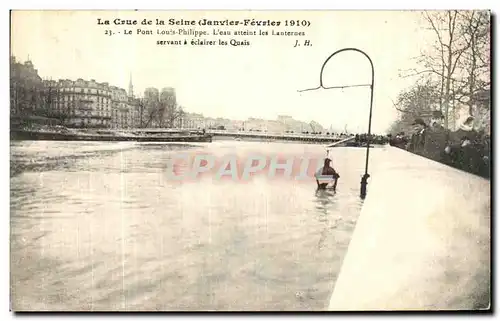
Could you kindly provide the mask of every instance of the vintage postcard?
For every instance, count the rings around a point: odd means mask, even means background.
[[[11,15],[10,90],[10,298],[12,311],[435,311],[491,309],[490,247],[491,95],[490,30],[491,12],[483,10],[401,11],[124,11],[12,10]]]

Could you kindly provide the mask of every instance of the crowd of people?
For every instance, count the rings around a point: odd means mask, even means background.
[[[419,118],[413,123],[414,129],[411,133],[407,134],[402,132],[395,136],[390,138],[390,144],[454,167],[471,173],[490,178],[491,149],[491,139],[489,134],[483,130],[478,131],[473,128],[474,117],[468,117],[458,130],[452,131],[445,129],[438,120],[431,120],[429,124]]]
[[[382,135],[370,134],[370,136],[367,135],[369,134],[356,134],[355,137],[355,142],[358,143],[362,144],[366,144],[368,140],[368,137],[370,137],[370,144],[379,145],[384,145],[388,143],[389,143],[389,136]]]

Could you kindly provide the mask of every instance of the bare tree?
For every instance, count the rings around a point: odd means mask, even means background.
[[[432,113],[440,103],[440,90],[439,85],[429,79],[421,81],[419,81],[411,87],[403,91],[398,95],[397,99],[393,104],[394,106],[401,114],[399,119],[393,127],[394,128],[398,128],[398,132],[402,129],[408,130],[411,126],[415,119],[420,118],[428,122],[432,116]]]
[[[183,117],[184,113],[183,108],[176,104],[167,104],[169,103],[165,104],[162,110],[163,114],[162,120],[165,122],[163,123],[166,127],[171,128],[176,127],[176,122],[177,122]]]
[[[489,91],[490,83],[490,14],[486,11],[467,11],[462,13],[462,19],[467,22],[463,27],[461,31],[463,36],[467,41],[470,44],[462,62],[462,67],[464,71],[464,77],[459,81],[460,85],[457,91],[457,96],[456,98],[459,102],[468,105],[468,112],[471,117],[474,113],[474,106],[482,103],[481,98],[485,96],[484,92]],[[489,105],[489,100],[488,102],[483,105]]]
[[[168,110],[170,106],[169,106],[168,102],[160,100],[158,103],[158,109],[157,118],[158,126],[161,128],[165,127],[165,121],[168,119],[166,119],[168,116]]]
[[[11,101],[14,105],[14,109],[18,115],[24,117],[33,115],[36,111],[37,100],[38,94],[38,89],[29,82],[24,79],[14,78],[11,81]]]
[[[52,84],[53,83],[47,81],[44,85],[40,92],[41,100],[41,105],[36,114],[43,117],[51,118],[57,121],[60,125],[66,124],[71,117],[71,109],[75,107],[77,102],[73,101],[69,101],[59,107],[58,105],[60,96],[60,92],[59,92],[57,87]]]
[[[183,109],[175,103],[172,103],[168,101],[156,101],[150,104],[149,123],[155,123],[158,127],[163,128],[171,128],[175,127],[176,121],[183,117],[184,113]]]
[[[450,110],[450,106],[454,98],[452,92],[453,79],[457,76],[465,52],[470,48],[472,40],[464,35],[463,30],[467,28],[470,24],[470,20],[464,18],[462,14],[456,10],[443,11],[424,12],[423,17],[436,39],[434,43],[427,52],[423,52],[417,61],[422,68],[419,70],[413,69],[406,73],[403,77],[422,75],[427,75],[435,79],[440,84],[439,99],[439,109],[444,113],[444,127],[448,128]]]
[[[19,69],[20,68],[20,64],[16,62],[15,58],[11,56],[10,73],[10,92],[11,110],[14,114],[10,116],[18,115],[22,115],[25,103],[26,80],[21,77]]]
[[[170,128],[175,127],[176,123],[179,119],[183,118],[185,113],[182,107],[177,104],[174,99],[168,99],[168,97],[164,97],[163,99],[150,99],[142,98],[138,100],[139,122],[139,127],[145,128],[149,127]]]
[[[23,87],[20,86],[19,80],[14,77],[11,76],[10,85],[11,86],[10,91],[11,110],[14,114],[18,114],[20,110],[20,104],[22,92],[21,94]]]
[[[139,122],[138,127],[141,128],[146,127],[148,126],[144,126],[151,121],[149,116],[147,116],[148,114],[148,101],[144,98],[138,98],[137,103],[139,111]]]
[[[159,102],[155,101],[154,102],[150,102],[148,101],[146,105],[146,122],[144,123],[144,127],[146,128],[150,127],[152,123],[155,118],[158,118],[158,112],[159,114],[158,106]]]
[[[159,109],[159,101],[155,100],[151,100],[146,98],[141,98],[137,100],[137,104],[139,111],[139,125],[138,123],[139,128],[145,128],[150,127],[156,125],[158,119]]]
[[[184,117],[185,119],[186,114],[183,107],[181,106],[180,105],[177,109],[177,119],[179,122],[179,127],[183,128]]]
[[[181,122],[185,114],[185,113],[182,107],[177,105],[172,105],[174,106],[170,106],[167,110],[167,118],[168,124],[170,128],[175,127],[178,125],[180,126],[180,122]]]

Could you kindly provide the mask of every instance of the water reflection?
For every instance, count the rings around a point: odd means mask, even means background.
[[[331,217],[337,212],[335,200],[335,196],[336,192],[332,190],[324,189],[317,189],[315,193],[316,200],[315,201],[316,205],[315,206],[318,220],[323,227],[321,230],[320,236],[318,244],[318,249],[322,249],[327,236],[329,232],[335,225],[336,219]]]

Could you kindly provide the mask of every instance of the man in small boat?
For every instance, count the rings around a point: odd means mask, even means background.
[[[333,181],[333,190],[336,191],[337,182],[340,175],[336,172],[334,168],[330,166],[331,160],[330,158],[326,158],[324,161],[324,166],[318,170],[315,175],[318,188],[319,189],[326,189],[331,182]]]

